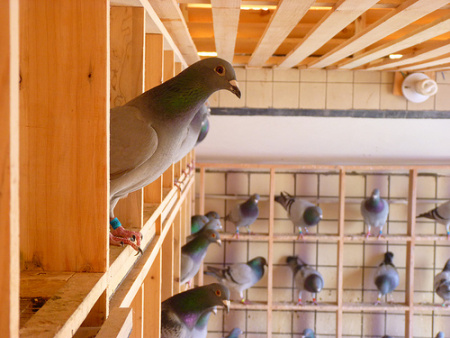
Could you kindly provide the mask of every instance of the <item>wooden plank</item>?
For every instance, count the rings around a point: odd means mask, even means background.
[[[162,279],[164,282],[161,287],[161,302],[169,298],[173,295],[174,275],[174,229],[173,224],[170,224],[167,234],[162,245]]]
[[[248,66],[253,67],[258,67],[263,66],[268,59],[272,56],[277,49],[306,13],[315,1],[311,0],[300,1],[296,0],[283,0],[278,5],[277,9],[273,14],[248,63]]]
[[[161,257],[161,252],[160,249],[144,281],[144,319],[145,317],[144,326],[144,337],[159,337],[161,328]]]
[[[423,62],[429,59],[440,56],[450,53],[450,44],[446,41],[442,42],[444,43],[439,43],[437,46],[433,45],[432,47],[428,48],[421,49],[409,55],[404,55],[400,61],[394,61],[390,60],[374,66],[367,66],[363,68],[373,71],[388,69],[399,67],[403,65],[416,63]]]
[[[296,65],[311,55],[365,12],[378,2],[377,0],[341,0],[331,9],[327,13],[307,34],[286,56],[285,60],[278,66],[281,68],[289,68]]]
[[[337,274],[338,272],[337,281],[337,300],[338,308],[336,314],[336,336],[341,337],[343,333],[343,299],[344,279],[343,275],[344,263],[344,238],[345,216],[345,185],[346,175],[344,169],[341,169],[339,173],[339,198],[338,231],[339,239],[337,245],[337,256]]]
[[[125,338],[130,337],[131,331],[133,327],[133,317],[131,308],[116,308],[111,311],[109,316],[96,336],[96,338],[113,338],[111,337],[120,338]]]
[[[19,262],[19,171],[19,49],[18,43],[19,39],[19,6],[17,1],[6,0],[0,7],[0,43],[2,47],[0,53],[0,103],[2,110],[0,117],[0,213],[2,216],[0,222],[0,229],[2,229],[3,242],[0,248],[0,271],[2,271],[0,278],[0,296],[2,300],[0,307],[0,330],[5,336],[17,337],[19,333],[19,277],[20,273]]]
[[[172,188],[174,183],[174,165],[172,164],[163,174],[163,188]]]
[[[107,283],[106,274],[98,273],[77,273],[68,280],[66,284],[49,299],[45,304],[20,330],[20,337],[67,337],[72,335],[76,331],[87,316],[89,312],[104,291]]]
[[[238,27],[241,2],[241,0],[211,0],[213,21],[215,46],[218,56],[226,60],[231,63],[233,62],[234,53]]]
[[[144,79],[143,75],[144,55],[144,9],[137,7],[113,6],[110,10],[110,39],[111,59],[110,63],[111,73],[111,93],[110,98],[111,104],[111,108],[122,105],[139,95],[144,91]],[[143,224],[143,191],[140,189],[119,200],[114,210],[115,216],[119,218],[125,227],[141,228]]]
[[[175,62],[175,76],[179,74],[183,69],[182,67],[182,63],[180,62]]]
[[[145,187],[144,188],[144,202],[147,203],[161,203],[163,198],[163,180],[161,175],[160,177],[150,184]]]
[[[164,61],[163,80],[164,82],[170,79],[174,76],[175,71],[174,64],[174,55],[173,51],[169,50],[165,50],[164,53]]]
[[[410,33],[405,35],[398,39],[395,39],[358,56],[338,64],[339,68],[348,69],[352,69],[360,66],[372,61],[390,54],[410,47],[418,44],[450,31],[450,15],[447,15],[417,29]]]
[[[201,59],[197,54],[197,50],[190,34],[182,13],[177,2],[174,0],[148,0],[149,3],[167,30],[188,65],[189,65]]]
[[[21,218],[21,254],[24,261],[52,271],[78,271],[103,272],[107,269],[108,253],[108,161],[107,115],[109,111],[107,62],[108,58],[108,4],[104,1],[60,0],[47,7],[37,0],[25,0],[20,2],[20,66],[21,76],[20,155],[21,175],[20,180]]]
[[[163,44],[164,38],[162,34],[146,34],[145,37],[145,90],[148,90],[156,86],[160,85],[163,81]]]
[[[98,327],[102,326],[106,319],[109,315],[109,298],[107,294],[107,290],[105,290],[94,305],[81,325],[83,327]]]
[[[312,68],[321,68],[326,67],[335,63],[354,53],[359,51],[377,41],[393,33],[415,21],[432,12],[447,4],[448,0],[437,0],[433,1],[425,0],[408,0],[399,5],[397,8],[374,23],[358,34],[338,46],[318,59],[307,64]]]
[[[173,285],[173,290],[172,295],[180,293],[180,282],[179,284],[181,274],[180,265],[181,245],[182,247],[181,240],[181,229],[182,223],[181,225],[182,219],[181,221],[183,210],[185,209],[186,199],[181,206],[175,218],[173,226]]]
[[[273,288],[273,258],[274,254],[273,249],[274,223],[275,213],[274,209],[275,203],[275,170],[273,167],[270,171],[269,192],[269,230],[268,251],[267,264],[268,262],[267,273],[267,290],[268,288],[267,303],[268,307],[267,312],[267,336],[268,338],[272,337],[272,320]]]
[[[74,276],[75,272],[55,272],[33,271],[22,271],[20,274],[20,296],[25,298],[38,297],[46,298],[50,298],[61,288],[65,285],[70,278]]]
[[[133,314],[132,316],[133,322],[133,328],[131,333],[130,338],[144,338],[143,331],[143,313],[144,301],[143,299],[145,286],[143,283],[139,289],[138,293],[135,296],[131,305],[132,310]]]
[[[410,65],[406,65],[401,68],[404,70],[410,71],[417,70],[422,70],[435,66],[441,66],[445,64],[450,63],[450,54],[446,54],[439,57],[435,58],[431,61],[429,60],[425,62],[421,62],[417,64]]]
[[[402,96],[402,88],[401,88],[404,78],[403,74],[400,72],[395,72],[394,76],[393,89],[393,95],[400,96]]]

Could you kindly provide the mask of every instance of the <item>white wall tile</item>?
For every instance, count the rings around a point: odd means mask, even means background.
[[[438,83],[443,83],[450,84],[450,71],[445,71],[443,72],[438,72],[436,73],[436,77],[435,81]]]
[[[299,82],[300,80],[300,72],[298,68],[293,68],[285,69],[275,68],[273,71],[273,77],[274,81],[291,82]]]
[[[354,85],[353,106],[354,109],[379,109],[380,105],[380,84],[373,84],[357,83]]]
[[[327,82],[347,83],[352,83],[353,81],[353,71],[346,71],[332,70],[328,70],[327,73]]]
[[[273,77],[273,70],[270,68],[260,68],[254,69],[250,68],[248,69],[247,70],[247,81],[272,81]]]
[[[377,71],[355,71],[354,76],[354,82],[357,83],[380,83],[381,79],[381,72]]]
[[[381,72],[381,83],[393,83],[395,74],[395,72]]]
[[[273,108],[288,108],[297,109],[299,106],[299,82],[273,82]]]
[[[222,91],[217,91],[211,95],[208,100],[210,107],[219,107],[220,96],[220,92]]]
[[[326,70],[318,69],[307,69],[305,70],[300,70],[300,81],[303,82],[326,82],[327,80],[327,72]]]
[[[247,82],[246,88],[247,92],[246,105],[247,107],[256,108],[270,108],[272,105],[272,92],[273,82]]]
[[[226,90],[224,90],[220,91],[219,102],[219,107],[235,108],[245,107],[246,97],[247,93],[246,88],[247,85],[245,81],[239,83],[239,87],[241,91],[241,98],[239,98],[234,94]]]
[[[436,93],[435,104],[435,109],[438,110],[442,110],[446,111],[450,110],[450,83],[443,83],[438,85],[438,92]],[[450,77],[450,74],[447,75]]]
[[[324,109],[326,105],[326,83],[317,83],[302,82],[300,85],[300,109]]]
[[[352,109],[353,103],[353,84],[343,83],[327,83],[326,106],[327,109]]]
[[[420,103],[416,103],[408,101],[407,102],[407,110],[434,110],[435,96],[431,96],[425,101]]]
[[[402,96],[393,95],[393,84],[381,84],[380,89],[380,110],[405,110],[407,105],[407,100]]]
[[[239,84],[241,83],[239,82],[245,81],[247,80],[246,69],[242,67],[234,67],[235,72],[236,76],[236,78]]]

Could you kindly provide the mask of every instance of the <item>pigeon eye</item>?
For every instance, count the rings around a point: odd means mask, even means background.
[[[219,297],[221,296],[221,291],[220,290],[216,290],[215,294]]]
[[[225,70],[223,66],[218,66],[215,68],[215,72],[222,76],[225,74]]]
[[[213,232],[211,235],[212,238],[216,238],[216,236]]]

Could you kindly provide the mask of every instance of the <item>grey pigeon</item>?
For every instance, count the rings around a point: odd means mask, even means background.
[[[434,285],[434,289],[437,294],[442,298],[444,302],[443,302],[442,306],[446,306],[447,302],[450,302],[450,259],[448,259],[443,269],[440,273],[436,275]]]
[[[390,336],[386,335],[381,338],[393,338]]]
[[[386,200],[381,198],[379,189],[374,189],[370,197],[362,201],[361,206],[361,213],[368,228],[366,236],[370,237],[371,227],[379,228],[379,233],[378,237],[381,237],[383,228],[386,223],[389,212],[389,206]]]
[[[191,289],[173,296],[161,303],[161,338],[199,338],[199,333],[203,332],[202,328],[206,327],[210,314],[215,311],[216,307],[223,306],[228,310],[230,294],[228,289],[219,283],[215,283],[204,286]]]
[[[252,194],[249,199],[242,203],[235,205],[231,211],[225,218],[225,220],[228,220],[235,224],[236,228],[236,237],[239,238],[239,228],[243,227],[247,228],[248,233],[250,234],[249,226],[256,221],[259,214],[258,204],[260,197],[258,194]]]
[[[268,266],[265,258],[259,256],[245,263],[240,263],[234,264],[225,268],[218,268],[210,266],[207,266],[207,270],[203,273],[212,276],[225,285],[231,290],[238,292],[242,303],[247,304],[250,302],[244,298],[244,291],[251,287],[260,280],[261,280],[264,274],[264,266]]]
[[[386,252],[384,256],[384,260],[378,267],[375,272],[374,282],[379,292],[378,295],[376,305],[381,303],[381,297],[388,294],[392,293],[396,289],[399,284],[399,276],[397,271],[394,265],[392,260],[394,256],[392,252]]]
[[[444,332],[440,331],[436,336],[436,338],[445,338],[445,336]]]
[[[217,230],[223,229],[221,224],[220,219],[216,219],[214,218],[206,223],[199,231],[192,233],[188,236],[186,238],[187,241],[191,241],[193,239],[201,232],[208,229]]]
[[[224,338],[237,338],[243,333],[241,329],[239,328],[235,328]]]
[[[303,336],[301,337],[308,338],[315,338],[315,335],[313,330],[308,328],[304,330],[302,334]]]
[[[110,244],[117,245],[127,244],[140,251],[141,234],[126,230],[122,227],[120,222],[114,215],[115,206],[120,199],[137,190],[151,183],[161,175],[180,155],[192,121],[209,96],[218,90],[224,89],[230,91],[240,98],[241,94],[238,87],[234,70],[230,63],[220,58],[209,58],[194,63],[176,76],[160,85],[149,90],[121,106],[111,109],[110,120],[110,222],[112,229],[110,236]]]
[[[324,285],[324,281],[322,275],[316,270],[307,264],[297,256],[289,256],[285,259],[287,263],[292,270],[296,285],[299,290],[298,303],[296,304],[302,305],[302,292],[307,291],[313,294],[313,303],[317,305],[316,297],[319,292],[323,289]]]
[[[207,336],[207,327],[209,320],[210,317],[212,313],[217,314],[217,310],[215,306],[212,310],[201,315],[197,322],[192,331],[192,337],[199,338],[206,338]]]
[[[203,215],[194,215],[192,216],[191,217],[191,234],[199,231],[205,224],[209,222],[209,218],[207,216]]]
[[[196,146],[203,141],[206,137],[209,131],[210,125],[208,117],[208,115],[202,123],[199,135],[197,141]]]
[[[294,226],[298,226],[299,237],[303,237],[302,228],[304,228],[306,233],[308,232],[308,227],[317,225],[322,218],[322,212],[321,208],[308,201],[298,198],[294,197],[286,192],[281,192],[280,195],[275,197],[275,201],[281,204],[287,212],[289,219],[293,222]]]
[[[183,284],[191,280],[197,273],[201,265],[203,260],[206,255],[208,246],[212,243],[216,243],[221,247],[221,242],[219,234],[217,231],[208,229],[200,233],[191,241],[185,244],[181,249],[181,272],[180,283]]]
[[[450,201],[444,203],[433,209],[425,213],[419,215],[417,218],[426,218],[431,219],[437,222],[446,226],[447,236],[448,239],[450,239]]]

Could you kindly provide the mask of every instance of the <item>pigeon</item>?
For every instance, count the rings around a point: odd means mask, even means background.
[[[191,217],[191,235],[196,233],[202,229],[205,225],[206,224],[212,220],[220,220],[220,217],[218,213],[214,211],[211,211],[204,215],[195,215]]]
[[[229,214],[225,217],[225,221],[228,220],[235,224],[236,228],[236,237],[239,238],[239,229],[242,225],[242,227],[246,227],[249,234],[250,234],[249,226],[256,221],[259,214],[258,204],[260,197],[258,194],[252,194],[249,199],[242,203],[235,205]]]
[[[440,331],[436,336],[436,338],[445,338],[445,336],[444,332]]]
[[[308,328],[304,330],[302,334],[302,337],[307,338],[315,338],[315,335],[313,330]]]
[[[386,335],[381,338],[393,338],[390,336]]]
[[[322,275],[318,271],[314,269],[303,261],[297,256],[289,256],[285,259],[287,263],[292,270],[296,285],[299,288],[298,305],[302,305],[302,292],[307,291],[313,294],[313,303],[317,305],[316,297],[319,292],[323,289],[324,285],[324,281]]]
[[[199,135],[197,141],[196,146],[203,141],[206,137],[209,131],[210,125],[208,117],[206,117],[204,121],[202,123]]]
[[[224,89],[234,93],[237,97],[241,96],[234,70],[230,63],[220,58],[208,58],[196,62],[174,77],[160,85],[149,90],[121,106],[111,109],[110,120],[110,224],[112,228],[110,235],[110,245],[129,245],[141,252],[140,243],[142,236],[139,232],[135,232],[124,229],[114,213],[115,206],[120,199],[137,190],[153,182],[176,160],[182,150],[184,141],[189,133],[189,129],[192,121],[209,96],[218,90]]]
[[[228,312],[229,306],[230,292],[226,287],[218,283],[215,283],[188,290],[173,296],[161,303],[161,338],[197,338],[203,326],[206,327],[209,316],[219,306],[224,306]]]
[[[221,242],[219,234],[217,231],[208,229],[200,233],[191,241],[185,244],[181,249],[181,274],[180,283],[183,284],[191,280],[197,273],[199,269],[206,254],[208,246],[212,243],[216,243],[221,247]]]
[[[448,259],[443,269],[440,273],[436,275],[435,279],[434,288],[435,292],[442,298],[444,302],[443,302],[442,306],[446,306],[447,302],[450,302],[450,259]]]
[[[237,338],[243,333],[241,329],[239,328],[235,328],[224,338]]]
[[[225,268],[218,268],[207,265],[207,269],[204,273],[217,279],[221,283],[227,286],[230,290],[234,290],[239,293],[242,304],[249,304],[250,302],[244,298],[244,291],[251,287],[260,280],[261,280],[264,274],[264,266],[268,266],[265,258],[259,256],[245,263],[237,263]]]
[[[444,203],[433,209],[425,213],[419,215],[417,218],[426,218],[431,219],[437,222],[446,226],[447,236],[448,239],[450,239],[450,201]]]
[[[384,256],[384,261],[380,264],[376,270],[375,275],[374,282],[379,292],[378,295],[377,302],[374,304],[377,305],[381,303],[381,296],[383,296],[392,293],[396,289],[399,284],[399,276],[397,271],[394,265],[392,260],[394,256],[392,252],[386,252]]]
[[[299,235],[299,239],[303,237],[302,228],[304,228],[306,233],[308,233],[308,227],[317,225],[322,218],[322,211],[320,207],[313,204],[308,201],[298,198],[296,198],[286,192],[281,192],[280,195],[275,197],[275,201],[281,204],[287,212],[289,219],[293,222],[294,226],[298,226]]]
[[[199,338],[206,338],[207,336],[207,327],[209,320],[210,317],[212,313],[217,314],[217,307],[212,307],[214,308],[210,311],[205,311],[205,313],[201,315],[194,327],[192,331],[192,337]]]
[[[382,233],[383,227],[386,223],[389,212],[389,206],[386,200],[381,198],[379,189],[374,189],[372,193],[370,198],[363,200],[361,204],[361,213],[363,217],[365,222],[368,226],[368,231],[366,237],[370,236],[371,227],[380,228],[378,238],[382,237]]]
[[[193,239],[201,232],[208,229],[214,230],[218,230],[222,229],[222,226],[220,220],[214,218],[205,224],[199,231],[192,233],[188,236],[186,238],[187,241],[191,241]]]

